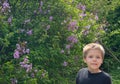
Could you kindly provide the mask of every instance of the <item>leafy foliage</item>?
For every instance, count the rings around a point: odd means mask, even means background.
[[[108,33],[104,31],[104,25],[99,18],[97,14],[98,13],[94,11],[98,9],[96,7],[94,10],[90,10],[93,5],[101,2],[102,5],[102,3],[103,2],[99,1],[95,3],[91,2],[93,4],[89,4],[89,1],[84,2],[83,0],[59,0],[55,1],[51,0],[50,1],[46,0],[40,0],[42,1],[37,0],[33,1],[34,0],[11,0],[7,1],[1,0],[3,1],[0,1],[0,42],[0,65],[1,63],[0,70],[0,83],[2,84],[6,83],[7,84],[13,83],[12,84],[18,83],[19,84],[75,84],[75,77],[78,70],[84,66],[85,66],[82,62],[82,47],[86,44],[90,42],[98,42],[100,41],[102,36],[104,35],[108,35],[108,38],[104,37],[104,40],[109,40],[109,34],[106,34]],[[118,30],[114,31],[110,30],[110,35],[114,34],[118,34],[119,32]],[[98,10],[101,14],[100,15],[104,14],[100,10],[102,9]],[[115,42],[116,46],[117,46],[118,41]],[[103,44],[106,44],[106,41],[104,41]]]

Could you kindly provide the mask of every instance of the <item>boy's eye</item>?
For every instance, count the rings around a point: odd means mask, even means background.
[[[89,56],[89,58],[93,58],[93,56]]]
[[[100,59],[100,57],[98,56],[95,57],[98,59]]]

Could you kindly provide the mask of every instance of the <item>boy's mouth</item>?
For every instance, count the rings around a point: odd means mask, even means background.
[[[97,63],[91,63],[91,65],[97,65]]]

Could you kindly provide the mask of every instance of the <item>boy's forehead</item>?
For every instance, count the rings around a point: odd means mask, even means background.
[[[86,53],[94,53],[92,54],[97,53],[101,53],[101,50],[99,49],[91,49]]]
[[[89,50],[86,54],[86,56],[91,55],[97,55],[103,57],[102,51],[98,49],[93,49]]]

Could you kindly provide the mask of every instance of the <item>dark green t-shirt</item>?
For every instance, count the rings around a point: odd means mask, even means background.
[[[108,73],[107,75],[107,73],[103,71],[98,73],[93,73],[89,72],[87,68],[84,68],[82,69],[78,72],[76,80],[76,84],[112,84],[111,79],[109,75]]]

